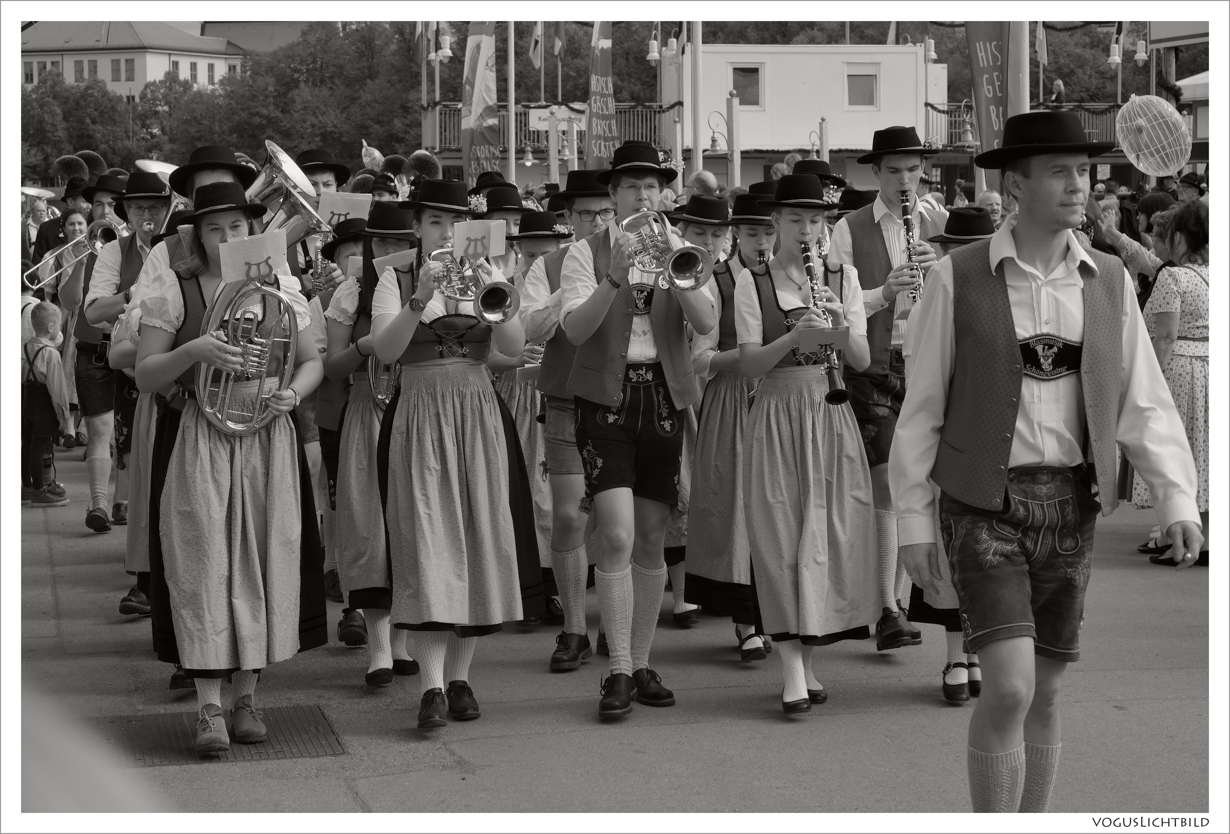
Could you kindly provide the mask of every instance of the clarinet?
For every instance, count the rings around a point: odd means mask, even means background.
[[[910,209],[910,198],[908,192],[902,192],[901,197],[901,212],[905,235],[907,263],[914,265],[912,249],[916,241],[915,236],[914,221]],[[907,292],[909,298],[915,305],[919,302],[921,295],[921,286],[922,282],[921,269],[915,265],[914,269],[918,278],[916,282]]]
[[[849,398],[849,393],[844,384],[840,371],[840,365],[836,352],[831,345],[821,345],[819,351],[820,358],[819,362],[825,370],[829,389],[825,396],[826,403],[837,405],[847,402]],[[832,319],[828,312],[820,306],[820,286],[812,256],[810,242],[804,241],[800,243],[803,262],[808,281],[811,298],[811,306],[817,310],[825,327],[832,328]]]

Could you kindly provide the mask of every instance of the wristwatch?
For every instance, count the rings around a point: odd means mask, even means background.
[[[426,305],[417,296],[413,296],[408,303],[410,309],[415,312],[422,312]]]
[[[288,390],[293,393],[295,397],[294,408],[298,408],[301,403],[301,397],[298,391],[292,386]]]
[[[623,285],[618,282],[608,273],[604,280],[617,290],[622,288]]]

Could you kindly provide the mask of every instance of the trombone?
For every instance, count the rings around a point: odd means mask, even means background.
[[[75,239],[49,252],[39,264],[22,274],[23,281],[30,290],[35,291],[50,283],[63,273],[74,267],[78,262],[92,254],[96,255],[100,253],[103,246],[122,236],[116,226],[108,220],[100,220],[92,222],[83,237]],[[30,276],[38,273],[39,269],[51,263],[63,253],[82,245],[86,247],[84,251],[74,257],[67,263],[51,272],[36,282],[32,282]]]
[[[704,286],[712,276],[713,259],[707,250],[695,245],[678,243],[669,230],[669,224],[664,215],[655,211],[643,210],[619,222],[619,230],[633,237],[632,255],[635,267],[642,272],[658,276],[658,285],[662,290],[693,291]]]

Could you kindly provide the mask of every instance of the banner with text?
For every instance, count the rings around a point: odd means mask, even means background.
[[[614,150],[620,143],[615,114],[615,100],[613,88],[612,57],[612,22],[595,22],[593,31],[588,114],[586,130],[585,168],[598,169],[609,167]]]
[[[968,42],[977,128],[982,152],[1000,147],[1003,135],[1003,125],[1006,118],[1006,96],[1005,75],[1006,37],[1009,26],[1008,22],[994,21],[965,21]],[[986,188],[999,190],[999,171],[989,169],[985,172]]]
[[[464,178],[469,186],[474,186],[479,173],[487,171],[499,171],[501,163],[500,146],[501,142],[497,102],[496,61],[494,40],[495,22],[471,22],[465,54],[461,119],[462,159]]]

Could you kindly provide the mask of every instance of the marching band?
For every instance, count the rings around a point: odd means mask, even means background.
[[[1058,111],[1010,117],[1002,147],[976,163],[1003,170],[1019,209],[996,230],[983,209],[946,210],[916,195],[929,149],[909,125],[878,130],[868,155],[879,194],[854,192],[821,161],[801,160],[791,173],[728,199],[697,194],[673,211],[660,200],[677,176],[651,144],[624,142],[606,169],[571,171],[553,209],[529,203],[497,172],[480,172],[474,187],[433,176],[355,178],[323,148],[289,156],[271,142],[263,169],[221,146],[198,147],[184,165],[68,179],[64,213],[22,233],[34,267],[23,282],[62,308],[66,381],[85,421],[90,530],[128,524],[125,569],[136,577],[120,613],[150,617],[156,657],[175,666],[171,687],[196,687],[198,752],[266,740],[255,690],[262,668],[328,642],[326,598],[345,603],[337,640],[368,647],[367,687],[384,688],[398,675],[419,675],[418,729],[481,717],[471,666],[477,640],[513,622],[561,627],[543,671],[568,672],[606,654],[598,717],[610,722],[641,706],[684,706],[650,655],[669,577],[676,626],[694,626],[698,612],[730,618],[743,662],[781,658],[781,710],[795,717],[827,702],[817,647],[874,636],[877,652],[920,645],[923,635],[908,616],[946,627],[943,698],[980,701],[970,738],[969,771],[974,810],[1044,810],[1058,760],[1058,721],[1049,726],[1063,666],[1075,659],[1096,512],[1112,508],[1116,439],[1151,489],[1181,566],[1201,548],[1191,455],[1156,364],[1142,360],[1139,315],[1118,261],[1075,244],[1081,214],[1063,196],[1088,185],[1089,158],[1105,151]],[[283,235],[285,259],[237,276],[227,266],[228,243]],[[322,218],[321,202],[366,178],[365,215]],[[502,251],[472,251],[458,226],[479,219],[506,245]],[[1055,333],[1062,375],[1027,353]],[[597,644],[586,619],[586,587],[597,588]],[[1048,705],[1012,697],[1036,686]],[[33,503],[60,506],[48,483]]]

